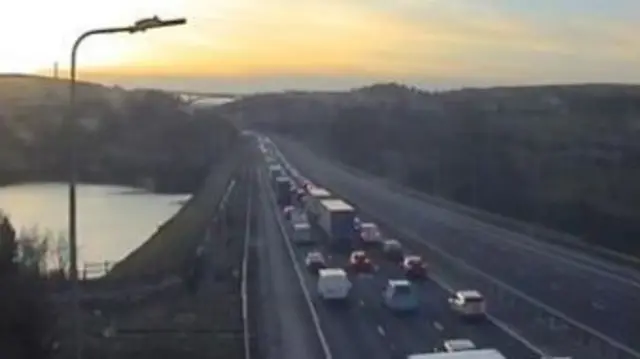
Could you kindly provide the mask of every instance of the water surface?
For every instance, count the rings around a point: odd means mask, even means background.
[[[114,261],[122,258],[141,244],[166,220],[176,213],[184,201],[188,199],[190,195],[175,195],[157,194],[134,188],[118,186],[100,185],[79,185],[77,206],[78,216],[78,225],[79,263],[88,262]],[[9,214],[16,229],[29,229],[36,226],[39,231],[49,231],[55,234],[61,233],[66,235],[68,222],[68,192],[66,184],[56,183],[30,183],[4,187],[0,187],[0,209]]]

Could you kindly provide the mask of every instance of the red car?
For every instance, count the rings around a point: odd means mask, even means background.
[[[420,256],[414,256],[406,256],[402,263],[402,267],[405,273],[406,277],[413,279],[423,279],[427,278],[427,266],[424,262]]]
[[[353,271],[358,272],[372,272],[374,268],[372,263],[368,257],[365,251],[355,251],[351,253],[349,261],[349,266]]]

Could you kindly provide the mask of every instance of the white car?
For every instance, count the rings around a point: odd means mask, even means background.
[[[325,300],[345,300],[348,298],[352,285],[352,284],[348,278],[347,274],[342,268],[327,268],[318,270],[318,275],[317,290],[320,297]]]
[[[457,292],[448,299],[451,308],[463,317],[471,319],[476,318],[481,319],[486,316],[486,305],[485,300],[481,293],[476,290],[462,290]]]
[[[443,342],[443,348],[445,352],[458,352],[462,351],[475,350],[476,348],[475,344],[471,340],[467,339],[450,339]]]
[[[293,243],[303,244],[312,243],[313,239],[311,235],[311,230],[310,226],[308,222],[298,223],[293,224]]]
[[[305,264],[308,270],[316,274],[322,269],[326,269],[326,262],[324,257],[322,253],[317,251],[313,251],[308,253],[305,259]]]

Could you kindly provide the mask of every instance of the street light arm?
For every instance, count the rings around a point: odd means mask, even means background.
[[[76,74],[75,67],[76,69],[76,60],[78,48],[85,39],[91,36],[96,35],[116,33],[127,32],[135,32],[135,28],[131,26],[126,27],[116,27],[97,29],[87,31],[80,35],[75,41],[72,48],[71,56],[70,77],[73,82]]]

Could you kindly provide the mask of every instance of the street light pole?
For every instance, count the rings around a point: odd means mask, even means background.
[[[77,177],[77,138],[76,134],[77,126],[75,113],[76,96],[77,53],[80,45],[87,38],[94,35],[121,33],[131,33],[144,32],[150,29],[182,25],[186,24],[186,19],[182,18],[167,20],[162,20],[156,16],[140,20],[129,26],[94,29],[83,33],[76,39],[72,47],[70,65],[69,99],[66,129],[68,145],[69,166],[68,171],[68,222],[70,267],[69,272],[72,285],[73,319],[77,359],[82,359],[83,332],[79,304],[79,296],[77,250],[77,197],[76,193]]]

